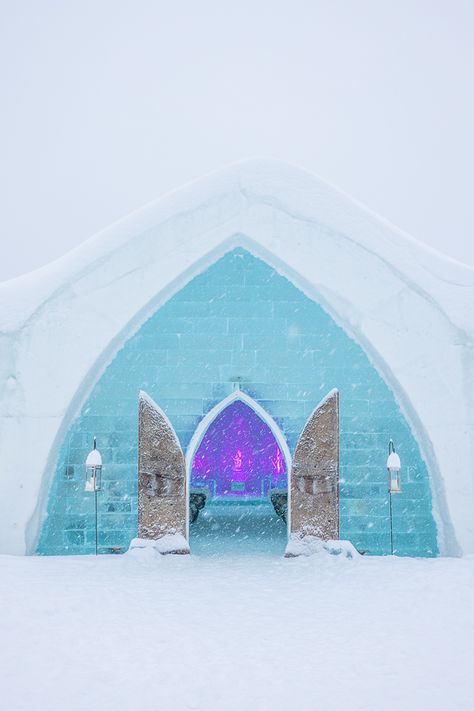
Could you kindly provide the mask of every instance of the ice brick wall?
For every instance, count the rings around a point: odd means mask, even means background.
[[[48,513],[37,548],[41,554],[93,553],[95,537],[93,495],[84,492],[84,461],[95,434],[104,460],[104,489],[99,495],[99,545],[102,552],[126,547],[137,530],[137,449],[138,391],[143,388],[167,413],[185,450],[199,421],[209,410],[232,391],[235,377],[243,379],[242,389],[252,396],[277,421],[292,451],[310,413],[325,394],[335,386],[340,390],[341,442],[340,537],[349,539],[360,550],[372,554],[387,554],[390,550],[389,509],[385,467],[389,437],[394,439],[403,464],[403,494],[393,497],[394,548],[401,555],[436,555],[437,549],[428,474],[418,447],[388,387],[370,363],[363,350],[319,306],[268,265],[241,249],[229,253],[193,280],[163,306],[124,345],[95,386],[61,447],[48,504]]]

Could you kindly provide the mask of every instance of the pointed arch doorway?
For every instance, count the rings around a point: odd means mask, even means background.
[[[269,498],[270,491],[287,489],[288,476],[291,466],[291,455],[283,434],[271,416],[256,402],[244,392],[236,390],[211,410],[201,422],[193,436],[187,451],[186,464],[190,492],[205,492],[206,504],[204,511],[190,524],[189,533],[193,548],[203,553],[222,554],[224,550],[242,553],[259,550],[263,552],[283,550],[287,539],[287,528],[285,522],[277,517]]]
[[[262,553],[277,552],[279,541],[283,549],[288,533],[299,541],[306,536],[335,540],[339,531],[339,393],[335,388],[316,407],[306,424],[299,438],[293,463],[285,440],[274,420],[249,396],[237,391],[214,408],[203,420],[193,436],[185,459],[177,436],[165,413],[145,392],[139,393],[138,539],[157,540],[168,534],[173,535],[174,548],[166,552],[182,553],[189,552],[190,497],[199,496],[203,505],[197,508],[196,515],[208,501],[214,508],[198,528],[197,547],[217,555],[227,552],[247,552],[242,545],[254,541],[253,552],[259,547]],[[286,556],[300,555],[295,548],[289,540]],[[194,524],[198,515],[190,517]]]

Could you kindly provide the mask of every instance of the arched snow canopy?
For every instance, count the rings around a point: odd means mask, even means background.
[[[44,514],[54,466],[64,436],[98,378],[123,343],[159,307],[193,277],[239,244],[273,266],[309,297],[319,302],[347,332],[359,342],[393,391],[419,443],[431,474],[434,513],[438,520],[441,552],[474,551],[472,466],[473,437],[472,366],[474,279],[472,270],[452,262],[427,249],[314,176],[274,161],[246,161],[166,196],[101,233],[47,268],[0,286],[0,325],[3,354],[0,368],[1,410],[0,446],[3,453],[2,482],[4,507],[0,518],[2,551],[15,553],[34,550]]]

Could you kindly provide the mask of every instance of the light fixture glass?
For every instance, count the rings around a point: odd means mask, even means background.
[[[401,464],[399,455],[396,453],[394,444],[392,440],[389,441],[389,454],[387,460],[388,481],[390,493],[401,493],[401,478],[400,476]]]
[[[86,474],[85,491],[94,492],[100,491],[102,484],[102,458],[100,453],[96,447],[96,439],[94,436],[94,447],[88,455],[85,464]]]

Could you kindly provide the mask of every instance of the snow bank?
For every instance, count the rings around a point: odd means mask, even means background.
[[[359,553],[349,541],[333,540],[324,541],[317,537],[311,535],[301,536],[297,534],[290,534],[285,553],[285,557],[289,558],[303,556],[321,555],[340,556],[341,558],[352,559],[360,557]]]
[[[147,556],[151,550],[162,555],[171,554],[188,554],[190,550],[188,542],[182,534],[177,533],[173,534],[167,534],[155,540],[147,539],[135,538],[131,541],[128,553],[139,554],[143,551]]]

